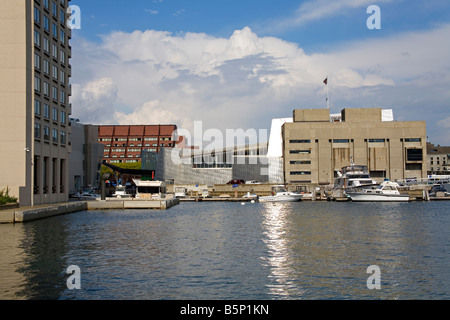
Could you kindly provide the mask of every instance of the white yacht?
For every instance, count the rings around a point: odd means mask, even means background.
[[[398,189],[399,186],[398,183],[390,181],[385,181],[377,187],[371,188],[366,188],[359,191],[352,191],[346,193],[351,199],[353,201],[360,202],[365,201],[369,202],[374,201],[400,202],[404,202],[409,201],[409,195],[405,194],[401,194]]]
[[[339,189],[342,188],[346,189],[353,188],[370,187],[375,185],[379,185],[375,180],[370,177],[367,166],[357,165],[351,165],[342,168],[342,172],[338,172],[338,176],[335,180],[335,189]]]
[[[300,201],[303,196],[302,194],[287,191],[283,185],[279,185],[277,186],[273,186],[272,189],[272,195],[270,196],[265,196],[259,197],[259,202],[295,202]]]
[[[118,185],[115,189],[115,194],[114,192],[113,197],[120,198],[129,198],[133,195],[127,193],[126,190],[126,186]]]
[[[359,191],[365,188],[369,188],[380,185],[376,180],[372,179],[369,174],[367,166],[355,165],[353,163],[349,166],[343,167],[341,171],[337,172],[338,177],[336,178],[333,187],[327,191],[327,196],[332,199],[335,198],[348,198],[347,191]]]

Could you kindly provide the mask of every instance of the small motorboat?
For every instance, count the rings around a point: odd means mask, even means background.
[[[272,195],[268,196],[263,196],[259,197],[259,202],[296,202],[301,200],[303,196],[302,194],[287,191],[283,185],[279,185],[277,186],[273,186],[272,189]]]
[[[126,191],[126,187],[121,185],[117,186],[116,186],[115,190],[115,194],[114,192],[113,197],[120,198],[129,198],[133,195],[127,193]]]

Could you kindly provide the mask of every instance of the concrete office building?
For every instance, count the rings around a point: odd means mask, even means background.
[[[71,52],[69,41],[71,37],[71,30],[66,25],[69,0],[1,0],[0,5],[0,148],[2,154],[0,161],[0,189],[9,188],[10,194],[18,197],[21,206],[61,202],[68,200],[68,161],[70,149],[67,142],[70,131],[68,120],[71,113],[71,107],[69,103],[71,67],[69,63]]]
[[[82,124],[73,119],[70,119],[71,131],[70,140],[71,152],[69,158],[69,194],[81,191],[85,188],[96,188],[100,187],[100,175],[104,144],[98,143],[98,127],[96,126]]]
[[[326,185],[334,183],[334,179],[341,168],[351,164],[368,166],[371,176],[380,180],[386,178],[390,179],[425,178],[427,174],[426,122],[422,121],[394,121],[392,110],[385,110],[378,108],[343,109],[340,114],[330,115],[329,109],[302,109],[294,110],[292,123],[284,123],[282,127],[283,145],[283,162],[285,183],[307,185]]]
[[[155,154],[147,152],[143,152],[143,169],[155,170],[155,179],[175,184],[203,184],[207,185],[224,184],[233,179],[246,180],[244,181],[256,180],[262,182],[268,182],[267,147],[267,143],[231,147],[207,152],[200,150],[196,150],[176,148],[172,149],[165,148],[161,149],[159,153]]]

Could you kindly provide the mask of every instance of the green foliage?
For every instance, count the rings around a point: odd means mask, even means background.
[[[9,188],[6,188],[6,190],[0,190],[0,205],[2,205],[10,203],[16,203],[18,199],[9,195]]]
[[[120,163],[114,164],[114,165],[123,169],[141,169],[141,162],[136,162],[138,163]],[[103,165],[102,164],[101,173],[102,175],[106,173],[113,174],[113,170],[110,168]]]

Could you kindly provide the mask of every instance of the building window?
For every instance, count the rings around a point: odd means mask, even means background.
[[[405,138],[404,141],[407,142],[421,142],[421,138]]]
[[[60,94],[60,102],[61,104],[65,104],[66,102],[66,95],[65,91],[62,91],[61,89]]]
[[[48,104],[44,104],[44,117],[48,119],[50,118],[50,106]]]
[[[372,143],[384,143],[385,141],[385,139],[369,139],[369,142]]]
[[[58,78],[58,68],[56,66],[52,66],[52,75],[53,79],[57,80]]]
[[[35,77],[35,91],[39,93],[41,92],[41,79],[36,76]]]
[[[57,60],[58,58],[58,47],[54,44],[52,44],[52,54],[53,58]]]
[[[60,10],[60,23],[63,25],[65,25],[65,14],[63,10]]]
[[[65,111],[61,111],[60,114],[60,120],[61,124],[66,124],[66,113]]]
[[[65,32],[62,30],[60,30],[60,40],[62,44],[65,44]]]
[[[290,154],[310,154],[311,152],[311,150],[290,150]]]
[[[49,95],[49,83],[45,81],[44,82],[44,88],[43,92],[44,90],[44,95],[48,97]]]
[[[44,46],[44,51],[48,54],[50,51],[50,45],[49,41],[45,36],[44,38],[44,42],[43,40]]]
[[[304,161],[290,161],[290,164],[293,165],[309,164],[311,164],[311,161],[306,160]]]
[[[58,39],[58,26],[54,23],[52,23],[52,34],[55,39]]]
[[[41,68],[40,57],[39,55],[35,53],[34,56],[34,65],[37,70],[40,70]]]
[[[407,149],[407,161],[423,161],[423,154],[422,149]]]
[[[40,24],[40,10],[38,8],[34,7],[34,22],[38,24]]]
[[[60,73],[60,82],[63,84],[65,84],[66,80],[65,82],[65,72],[61,70]]]
[[[52,111],[52,120],[56,122],[58,121],[58,110],[57,108],[53,108]]]
[[[39,139],[40,141],[41,137],[41,125],[39,123],[35,123],[34,127],[35,131],[34,129],[34,135],[35,139]]]
[[[65,62],[65,52],[62,50],[60,50],[60,62],[64,64]]]
[[[58,89],[56,87],[52,87],[52,97],[54,101],[58,101]]]
[[[335,139],[334,138],[333,143],[349,143],[349,139]]]
[[[58,143],[58,130],[56,129],[52,129],[52,142],[54,143]]]
[[[309,143],[312,141],[310,140],[291,140],[288,142],[293,143]]]
[[[52,15],[57,18],[58,11],[57,9],[57,5],[56,3],[52,1]]]
[[[50,25],[49,20],[49,18],[48,17],[44,15],[43,17],[44,25],[43,23],[45,31],[50,32],[49,25]]]
[[[60,143],[65,145],[66,143],[66,132],[62,131],[60,133]]]
[[[311,175],[311,172],[309,171],[291,171],[290,174],[293,175]]]
[[[47,75],[51,74],[50,73],[50,65],[48,60],[44,59],[44,73]]]
[[[40,47],[41,43],[40,36],[41,36],[39,32],[40,31],[35,30],[34,33],[34,44],[39,47]]]
[[[50,139],[50,128],[48,126],[44,126],[44,140],[49,141]]]
[[[41,114],[41,102],[37,100],[35,100],[35,115],[40,116]]]

